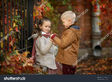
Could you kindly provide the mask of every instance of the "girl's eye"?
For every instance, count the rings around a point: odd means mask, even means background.
[[[50,28],[52,26],[45,26],[47,29],[47,27]]]

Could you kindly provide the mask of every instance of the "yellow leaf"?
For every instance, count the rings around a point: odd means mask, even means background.
[[[17,47],[13,46],[13,50],[17,49],[15,48]]]
[[[9,73],[13,73],[13,69],[12,68],[8,68],[7,71]]]
[[[1,31],[0,36],[3,37],[3,33]]]
[[[16,52],[17,56],[19,53],[17,49]]]
[[[25,57],[27,57],[27,55],[31,52],[27,51],[25,53],[24,51],[22,55]]]
[[[7,36],[5,36],[5,40],[7,40]]]
[[[3,40],[1,43],[1,48],[3,48]]]
[[[92,1],[92,5],[95,5],[95,1]]]
[[[11,58],[8,56],[6,57],[9,62]]]
[[[101,26],[101,22],[98,22],[98,25]]]
[[[12,41],[9,43],[12,47],[13,46],[13,42]]]
[[[17,26],[16,25],[16,23],[13,23],[13,27]]]
[[[40,12],[36,11],[36,16],[40,14],[38,13]]]
[[[14,29],[10,28],[9,31],[12,31]]]
[[[33,12],[33,16],[36,16],[36,14],[37,13]]]

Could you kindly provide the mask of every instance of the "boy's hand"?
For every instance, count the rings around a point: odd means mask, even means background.
[[[75,67],[77,65],[77,61],[71,66]]]
[[[77,65],[72,65],[74,67]]]
[[[56,45],[54,41],[53,43],[55,45]]]
[[[54,41],[51,39],[49,40],[55,45],[56,45]]]
[[[56,35],[56,33],[52,34],[51,33],[50,38],[53,39]]]
[[[50,41],[53,42],[53,41],[50,37]]]

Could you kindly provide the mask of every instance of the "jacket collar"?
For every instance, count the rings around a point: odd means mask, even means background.
[[[70,27],[64,30],[66,30],[72,28],[76,29],[80,29],[80,27],[73,24],[74,25],[68,26]]]
[[[45,32],[41,31],[42,36],[43,34],[47,34]]]
[[[48,34],[42,31],[41,33],[42,35],[43,36],[47,38],[50,37],[50,33],[48,33]]]
[[[68,28],[80,29],[80,27],[75,25],[72,25]]]

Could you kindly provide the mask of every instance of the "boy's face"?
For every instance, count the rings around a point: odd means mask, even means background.
[[[42,25],[40,27],[41,30],[46,33],[49,33],[51,29],[51,22],[49,21],[44,21]]]
[[[62,22],[65,27],[66,28],[70,28],[68,27],[72,25],[72,20],[70,19],[62,19]]]

